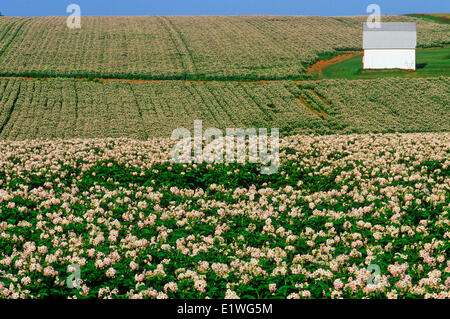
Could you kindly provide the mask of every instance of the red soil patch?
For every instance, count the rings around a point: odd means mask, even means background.
[[[215,81],[197,80],[186,80],[183,82],[190,83],[205,83],[222,82],[220,83],[233,82],[243,84],[261,84],[274,82],[272,81],[267,80],[253,81]]]
[[[383,69],[373,70],[367,69],[369,70],[364,70],[360,71],[364,74],[379,73],[385,73],[390,72],[393,70],[391,69]]]
[[[403,72],[409,74],[413,75],[417,75],[417,72],[413,70],[402,70]]]
[[[328,115],[325,111],[321,110],[320,111],[316,110],[310,106],[310,104],[305,100],[301,97],[297,97],[296,100],[298,101],[310,111],[310,113],[315,114],[313,115],[321,116],[324,118],[328,116]]]
[[[331,59],[325,60],[320,60],[306,70],[310,73],[315,73],[316,71],[319,76],[323,75],[322,74],[322,70],[327,67],[334,64],[344,61],[357,55],[363,54],[363,51],[342,51],[347,54],[345,54],[337,56]]]
[[[99,79],[95,79],[93,80],[97,80],[101,82],[111,82],[118,81],[122,82],[137,83],[148,83],[161,82],[158,80],[145,80],[127,79],[107,79],[101,78]]]
[[[126,79],[107,79],[101,78],[99,79],[94,79],[94,81],[96,80],[102,82],[109,82],[116,81],[134,83],[155,83],[167,81],[178,81],[176,80],[148,80]],[[256,84],[269,83],[274,81],[260,80],[262,81],[222,81],[200,80],[184,80],[185,83],[204,83],[225,82],[232,82],[244,84]]]
[[[81,82],[85,81],[112,82],[118,82],[141,83],[153,83],[173,81],[181,81],[179,80],[147,80],[131,79],[109,78],[95,78],[91,80],[87,78],[69,78]],[[244,84],[262,84],[271,83],[275,81],[273,80],[248,81],[229,81],[207,80],[209,81],[201,80],[182,80],[186,83],[211,83],[218,82],[223,83],[230,82]],[[37,78],[14,76],[9,76],[1,77],[0,78],[13,79],[20,79],[28,81],[38,80],[45,81],[49,80],[54,78]]]
[[[363,69],[362,74],[371,74],[375,73],[376,74],[383,73],[387,73],[392,72],[392,69],[381,69],[379,70],[364,70]],[[417,72],[413,70],[409,70],[404,69],[400,70],[404,73],[405,73],[413,75],[417,75]]]
[[[45,81],[49,79],[47,78],[40,78],[24,77],[8,76],[6,77],[2,77],[0,78],[11,79],[21,79],[27,81],[36,81],[40,80],[41,81]]]

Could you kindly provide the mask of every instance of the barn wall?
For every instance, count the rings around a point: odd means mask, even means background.
[[[411,69],[415,70],[416,64],[415,53],[415,49],[369,49],[364,51],[364,69],[390,69],[394,68],[405,69]]]

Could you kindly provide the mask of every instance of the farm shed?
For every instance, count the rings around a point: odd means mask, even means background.
[[[417,41],[416,23],[381,23],[380,28],[369,27],[368,23],[363,23],[363,47],[364,51],[363,66],[364,69],[410,69],[415,70],[416,66],[416,57],[415,52]]]

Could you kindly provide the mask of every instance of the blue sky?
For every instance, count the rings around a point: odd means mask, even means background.
[[[0,5],[0,12],[8,16],[45,16],[66,15],[66,8],[68,4],[75,3],[81,6],[82,15],[92,16],[107,15],[236,15],[259,14],[288,15],[365,15],[367,4],[375,3],[381,6],[382,14],[427,13],[450,13],[450,0],[373,0],[369,1],[361,0],[166,0],[162,1],[158,0],[8,0],[1,0]]]

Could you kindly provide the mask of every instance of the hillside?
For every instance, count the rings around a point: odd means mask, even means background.
[[[0,79],[0,138],[16,140],[43,138],[48,139],[67,138],[127,137],[143,139],[150,137],[169,137],[174,129],[181,127],[192,129],[194,120],[202,119],[205,127],[216,127],[222,129],[229,127],[278,127],[282,135],[319,133],[319,134],[342,133],[398,132],[450,131],[449,94],[450,81],[448,77],[430,79],[404,79],[388,78],[370,81],[364,80],[353,81],[339,80],[308,81],[297,83],[290,81],[278,81],[266,83],[243,83],[229,82],[191,83],[183,81],[165,81],[142,83],[116,81],[98,82],[63,79],[40,81],[30,81],[19,79]]]
[[[361,25],[368,17],[297,17],[275,16],[243,16],[221,17],[214,16],[192,17],[147,17],[82,17],[82,29],[72,30],[66,27],[66,17],[22,18],[0,17],[0,75],[83,77],[143,78],[150,79],[220,79],[224,80],[255,79],[291,79],[305,76],[307,66],[317,60],[320,54],[341,49],[361,49]],[[450,26],[430,22],[417,18],[401,16],[385,16],[383,21],[401,21],[418,22],[418,46],[432,46],[450,42]]]

